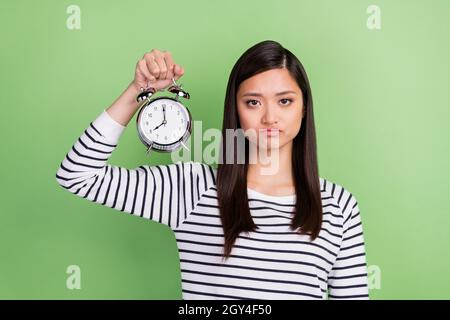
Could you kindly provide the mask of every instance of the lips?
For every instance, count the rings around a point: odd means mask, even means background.
[[[267,135],[269,136],[273,136],[278,135],[281,130],[280,130],[277,128],[263,128],[265,129],[261,129],[261,131],[262,133]]]

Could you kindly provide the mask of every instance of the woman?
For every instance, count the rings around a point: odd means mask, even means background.
[[[115,209],[168,225],[175,233],[180,255],[183,299],[368,299],[367,272],[363,232],[357,200],[349,191],[337,184],[319,177],[318,172],[312,98],[308,78],[302,65],[292,53],[275,41],[263,41],[248,49],[239,59],[231,72],[226,93],[219,164],[217,169],[207,164],[192,161],[152,166],[144,165],[132,170],[107,164],[108,159],[115,148],[123,131],[137,110],[135,99],[142,87],[165,88],[184,74],[184,68],[174,63],[170,52],[155,50],[145,54],[136,66],[135,78],[117,100],[91,123],[64,158],[56,175],[59,184],[76,195]],[[244,145],[234,143],[238,135],[230,137],[224,132],[228,129],[240,130],[245,133]],[[244,149],[245,161],[235,162],[239,149]],[[258,156],[265,153],[264,161]],[[233,150],[223,147],[233,145]]]

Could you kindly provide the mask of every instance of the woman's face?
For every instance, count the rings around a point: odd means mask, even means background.
[[[304,113],[303,98],[301,90],[286,68],[278,68],[265,71],[247,79],[240,84],[236,96],[237,108],[241,126],[245,133],[245,135],[251,143],[255,143],[259,147],[266,148],[280,148],[292,142],[299,131]],[[266,129],[270,128],[279,129],[269,133]]]

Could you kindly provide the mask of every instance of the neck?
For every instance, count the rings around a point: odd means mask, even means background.
[[[256,148],[250,148],[250,150],[257,149],[253,152],[251,151],[249,155],[249,161],[247,175],[247,182],[248,186],[262,187],[267,188],[271,186],[275,187],[278,186],[294,186],[292,167],[292,140],[291,142],[279,148],[271,150],[271,149],[260,150]]]

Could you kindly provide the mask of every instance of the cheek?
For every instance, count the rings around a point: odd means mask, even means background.
[[[286,122],[285,130],[286,134],[290,136],[295,137],[299,131],[301,127],[303,119],[302,116],[302,110],[300,107],[296,109],[291,110],[293,111],[285,115],[285,124]]]
[[[239,120],[241,127],[245,130],[255,127],[257,120],[254,115],[252,117],[252,114],[246,110],[242,108],[238,108],[238,112]]]
[[[238,107],[238,113],[240,125],[244,132],[244,134],[251,142],[255,142],[257,141],[256,136],[256,131],[253,129],[258,127],[258,121],[257,117],[253,114],[244,109],[239,109]]]

